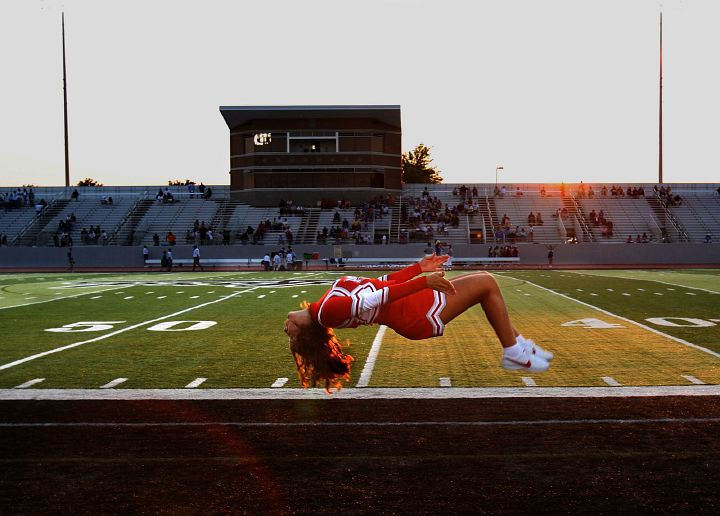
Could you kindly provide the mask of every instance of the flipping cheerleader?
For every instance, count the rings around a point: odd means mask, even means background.
[[[284,330],[290,340],[290,348],[295,360],[302,385],[306,387],[321,385],[327,390],[341,387],[341,380],[348,380],[352,357],[343,352],[342,345],[333,333],[333,328],[354,328],[360,325],[382,324],[389,327],[402,336],[412,340],[421,340],[441,336],[446,324],[476,304],[481,305],[503,348],[502,365],[505,369],[539,372],[546,371],[554,355],[519,334],[510,321],[505,303],[496,280],[489,273],[477,272],[446,279],[441,268],[448,256],[429,255],[414,265],[377,279],[346,276],[339,278],[320,299],[310,304],[304,303],[303,309],[288,313]]]

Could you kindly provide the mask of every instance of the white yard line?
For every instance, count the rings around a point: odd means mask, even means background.
[[[646,325],[638,322],[613,313],[585,302],[547,288],[526,280],[522,280],[528,284],[545,291],[583,305],[605,314],[619,319],[642,328],[656,334],[667,338],[684,345],[698,350],[716,357],[720,359],[720,354],[714,351],[662,332]],[[506,278],[518,279],[514,277],[505,275]]]
[[[706,383],[691,375],[680,375],[684,378],[696,385],[703,385]]]
[[[102,389],[111,389],[120,384],[125,382],[129,379],[127,378],[117,378],[100,387]]]
[[[185,388],[187,389],[191,389],[199,387],[199,386],[207,380],[207,378],[196,378],[196,379],[189,383]]]
[[[371,378],[374,367],[382,342],[383,337],[387,329],[386,325],[380,325],[374,339],[369,353],[367,359],[356,386],[360,388],[368,386]]]
[[[122,287],[114,287],[100,290],[85,292],[68,296],[59,297],[55,297],[51,299],[15,305],[0,307],[0,310],[8,309],[26,306],[45,303],[65,299],[75,298],[80,296],[100,293],[113,290],[116,290],[120,288],[125,288],[124,286]]]
[[[134,329],[156,322],[173,317],[200,308],[229,299],[240,293],[252,290],[258,287],[254,287],[245,291],[236,292],[224,297],[181,310],[177,312],[139,323],[90,339],[74,343],[56,348],[29,356],[6,364],[0,365],[0,371],[29,361],[62,351],[80,346],[85,344],[99,341],[125,332]]]
[[[312,399],[323,400],[346,399],[474,399],[497,398],[568,398],[646,397],[683,396],[720,396],[720,385],[685,385],[672,386],[570,387],[497,387],[475,388],[450,387],[420,388],[346,388],[329,395],[321,388],[308,389],[296,388],[220,389],[12,389],[0,389],[0,400],[176,400],[187,399],[210,400],[216,399],[235,400]]]
[[[26,389],[38,383],[44,382],[45,378],[35,378],[35,379],[25,382],[13,388],[18,389]]]

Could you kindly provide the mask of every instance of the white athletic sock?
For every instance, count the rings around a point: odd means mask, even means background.
[[[512,359],[518,358],[523,354],[524,348],[518,339],[515,344],[509,347],[504,348],[503,354],[507,357]]]

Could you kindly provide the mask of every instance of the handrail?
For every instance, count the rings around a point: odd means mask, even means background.
[[[581,229],[584,235],[588,237],[590,242],[596,241],[593,234],[585,219],[581,208],[574,195],[571,195],[570,198],[576,213],[576,218]]]
[[[655,191],[655,196],[658,200],[664,211],[666,215],[670,220],[678,235],[681,241],[689,242],[690,240],[687,234],[682,226],[673,213],[669,209],[660,196],[659,192]]]
[[[489,221],[490,221],[493,238],[493,242],[497,243],[495,235],[495,228],[492,215],[492,212],[489,201],[489,196],[486,195],[485,198],[488,215]]]
[[[31,220],[18,232],[16,234],[15,238],[11,242],[12,246],[13,245],[21,240],[24,235],[26,231],[28,231],[33,224],[49,210],[50,210],[57,200],[58,200],[59,194],[54,197],[50,199],[50,201],[41,212],[35,214]]]

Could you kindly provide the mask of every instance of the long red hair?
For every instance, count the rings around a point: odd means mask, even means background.
[[[332,328],[325,328],[315,321],[312,321],[311,325],[303,330],[297,337],[290,339],[290,348],[296,364],[301,384],[304,388],[322,385],[329,394],[332,388],[338,389],[342,388],[342,381],[349,381],[351,365],[354,358],[343,352],[343,345],[336,336]],[[304,301],[300,307],[306,309],[310,304]],[[349,340],[344,344],[349,347]]]

